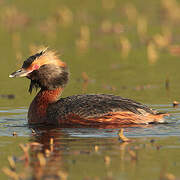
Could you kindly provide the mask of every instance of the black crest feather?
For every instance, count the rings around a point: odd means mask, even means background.
[[[29,90],[28,90],[31,95],[33,88],[37,89],[36,90],[36,92],[39,87],[39,85],[37,81],[35,80],[31,80]]]
[[[36,54],[31,56],[26,60],[24,62],[22,66],[22,68],[28,68],[34,61],[45,53],[47,49],[44,50],[43,49],[40,53],[36,53]]]

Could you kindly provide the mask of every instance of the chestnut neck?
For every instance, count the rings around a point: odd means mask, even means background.
[[[63,90],[63,89],[62,87],[58,87],[58,88],[52,90],[48,90],[47,88],[47,90],[43,89],[41,89],[35,97],[34,99],[36,99],[44,101],[48,103],[52,103],[57,101]]]
[[[46,122],[46,111],[48,107],[48,105],[56,102],[61,94],[64,88],[60,87],[52,90],[47,90],[41,89],[35,97],[31,103],[28,112],[28,122],[31,123],[42,123]]]

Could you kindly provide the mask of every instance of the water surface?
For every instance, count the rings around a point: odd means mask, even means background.
[[[33,0],[26,2],[22,0],[6,1],[0,0],[0,48],[1,58],[0,65],[1,69],[0,80],[0,168],[9,167],[8,156],[13,156],[16,161],[16,172],[21,175],[23,179],[57,179],[57,175],[64,179],[91,179],[95,180],[104,179],[121,179],[125,180],[138,179],[168,179],[171,175],[180,179],[180,161],[179,157],[180,137],[180,107],[173,108],[172,104],[174,100],[179,101],[180,83],[180,62],[179,58],[180,52],[179,30],[180,26],[180,6],[179,1],[164,0],[150,1],[145,3],[140,0],[130,1],[117,0],[85,1],[67,1],[61,0],[47,1],[41,0],[37,1]],[[98,93],[107,93],[129,98],[148,105],[160,111],[168,112],[172,116],[167,119],[168,124],[151,125],[135,127],[124,127],[124,135],[134,141],[127,143],[120,142],[117,134],[120,128],[110,129],[84,128],[63,128],[44,130],[39,130],[37,134],[33,134],[27,123],[27,113],[29,105],[36,93],[35,91],[30,95],[28,91],[29,82],[26,78],[10,79],[9,75],[20,67],[25,59],[30,56],[35,49],[39,49],[41,45],[57,50],[62,60],[66,62],[70,70],[70,80],[62,95],[64,97],[77,94]],[[18,144],[29,144],[30,163],[20,159],[24,153]],[[45,159],[46,163],[42,169],[39,164],[39,152],[47,155]],[[9,179],[2,171],[0,179]],[[41,144],[34,147],[33,142],[37,142]],[[54,141],[53,145],[50,144],[52,137]],[[15,131],[18,136],[12,136]],[[47,154],[50,150],[49,157]]]
[[[159,179],[170,173],[174,174],[176,176],[180,176],[180,174],[178,170],[180,166],[179,160],[180,136],[180,108],[173,108],[171,104],[163,104],[159,105],[152,105],[152,108],[156,108],[160,111],[165,111],[171,114],[171,117],[166,119],[169,124],[149,125],[134,127],[125,127],[124,132],[125,136],[134,141],[127,143],[122,143],[117,136],[120,128],[108,129],[86,128],[66,128],[40,129],[36,130],[37,134],[32,134],[32,130],[28,126],[26,118],[27,110],[26,106],[15,109],[2,108],[1,112],[4,114],[0,117],[1,127],[0,125],[1,147],[1,168],[8,164],[6,157],[11,155],[17,158],[22,156],[23,152],[19,148],[19,143],[29,143],[36,142],[41,143],[35,149],[32,145],[30,148],[31,155],[30,156],[32,162],[24,169],[23,165],[25,162],[17,162],[17,172],[22,175],[23,174],[24,179],[35,177],[36,179],[40,178],[38,174],[39,170],[37,167],[37,159],[38,153],[42,152],[45,153],[47,149],[51,151],[50,139],[53,138],[53,151],[47,159],[46,166],[43,168],[41,178],[55,178],[60,171],[62,173],[70,179],[84,179],[88,178],[97,179],[105,179],[109,178],[116,179],[139,179],[143,176],[146,179]],[[16,137],[12,136],[13,132],[17,133]],[[7,178],[2,173],[1,178]],[[135,157],[131,155],[131,152],[135,153]]]

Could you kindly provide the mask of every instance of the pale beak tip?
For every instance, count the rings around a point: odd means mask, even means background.
[[[14,76],[10,74],[9,77],[11,78],[15,77]]]

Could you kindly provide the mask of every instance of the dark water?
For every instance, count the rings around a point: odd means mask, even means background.
[[[161,112],[166,112],[170,114],[170,117],[166,117],[165,120],[166,124],[152,125],[148,125],[137,127],[125,127],[125,134],[129,137],[153,137],[174,136],[180,136],[180,108],[178,107],[174,108],[172,104],[165,104],[163,105],[148,105],[151,107]],[[2,108],[0,112],[4,114],[0,118],[0,126],[1,130],[0,132],[0,136],[12,136],[13,132],[15,132],[20,136],[27,137],[31,135],[31,127],[29,127],[27,121],[26,117],[28,109],[24,107],[20,107],[16,109]],[[62,128],[61,131],[71,137],[90,138],[102,138],[109,137],[107,138],[117,137],[117,134],[120,128],[114,128],[113,130],[109,129],[83,128]]]
[[[12,156],[18,158],[22,156],[23,152],[19,149],[19,144],[25,143],[30,144],[34,142],[40,143],[41,144],[36,146],[30,145],[30,154],[31,164],[27,164],[23,161],[16,161],[17,167],[16,172],[25,179],[31,178],[42,179],[57,179],[58,177],[72,179],[159,179],[171,176],[180,176],[179,170],[180,166],[179,152],[180,146],[180,108],[173,108],[171,104],[165,104],[161,105],[152,105],[152,108],[155,108],[160,111],[166,111],[172,115],[166,119],[167,124],[152,125],[148,125],[136,127],[124,127],[124,135],[133,141],[129,142],[121,143],[118,137],[119,128],[115,129],[78,128],[39,129],[35,130],[37,134],[32,134],[32,130],[28,126],[26,118],[27,108],[23,107],[14,109],[4,108],[0,111],[4,114],[0,117],[1,153],[1,167],[8,165],[7,156]],[[41,169],[38,168],[38,153],[45,153],[47,149],[52,151],[46,159],[46,165]],[[17,136],[13,137],[13,132],[17,132]],[[6,179],[7,177],[2,174],[1,178]],[[51,138],[53,138],[53,147],[51,144]],[[135,154],[135,157],[131,154]]]

